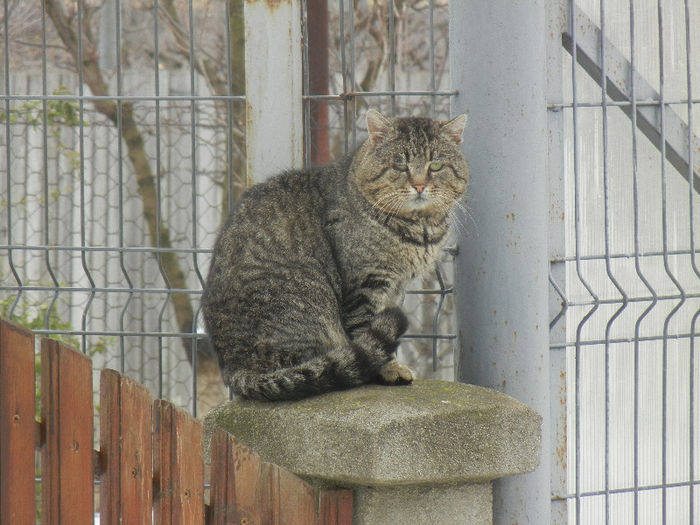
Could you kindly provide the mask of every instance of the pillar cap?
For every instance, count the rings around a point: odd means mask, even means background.
[[[535,470],[539,461],[542,418],[532,409],[507,395],[483,387],[435,380],[417,380],[412,385],[393,387],[370,385],[296,401],[269,403],[236,399],[213,410],[206,417],[205,425],[208,435],[216,428],[222,428],[255,451],[265,460],[279,465],[299,475],[347,486],[357,485],[380,486],[469,483],[475,483]]]

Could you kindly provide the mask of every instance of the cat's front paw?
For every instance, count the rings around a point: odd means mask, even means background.
[[[415,378],[414,372],[409,368],[399,363],[396,359],[393,359],[381,368],[379,376],[381,382],[390,385],[406,385],[411,383]]]
[[[408,326],[408,319],[401,309],[397,307],[391,307],[381,311],[372,319],[370,327],[370,333],[384,344],[392,347],[393,352],[396,348],[399,337],[404,334]]]

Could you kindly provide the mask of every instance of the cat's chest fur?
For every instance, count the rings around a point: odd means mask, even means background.
[[[347,209],[330,209],[325,220],[325,229],[333,247],[336,263],[346,292],[365,287],[382,288],[384,299],[381,306],[389,306],[400,302],[406,284],[412,279],[428,270],[436,259],[443,244],[443,237],[447,226],[435,227],[418,224],[407,224],[401,225],[405,230],[393,228],[388,224],[374,218],[369,214]]]

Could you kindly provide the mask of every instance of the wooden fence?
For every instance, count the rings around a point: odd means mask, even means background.
[[[210,487],[206,495],[203,453],[203,429],[200,423],[167,401],[153,400],[147,388],[109,368],[101,371],[99,416],[100,450],[93,450],[92,366],[89,358],[51,339],[41,339],[40,367],[36,362],[34,337],[31,332],[0,319],[0,525],[50,524],[85,525],[95,523],[95,487],[99,486],[100,525],[197,524],[276,525],[350,525],[352,520],[352,492],[344,490],[318,490],[284,469],[261,460],[258,455],[235,441],[225,432],[217,431],[212,435]],[[36,394],[35,373],[40,370],[40,394]],[[36,471],[35,453],[40,450],[40,475]],[[38,398],[41,418],[36,420]]]

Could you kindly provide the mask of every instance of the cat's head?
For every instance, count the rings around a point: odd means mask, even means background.
[[[459,147],[467,120],[466,114],[447,121],[411,117],[397,118],[386,117],[374,109],[370,109],[366,116],[369,137],[358,151],[353,162],[353,172],[357,187],[374,209],[385,214],[405,217],[428,216],[443,218],[466,191],[469,173],[465,159]]]

